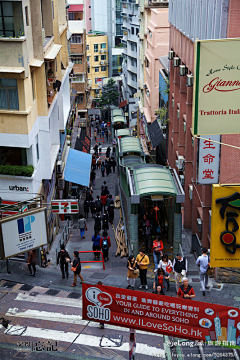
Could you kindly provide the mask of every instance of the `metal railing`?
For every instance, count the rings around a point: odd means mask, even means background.
[[[63,243],[65,247],[69,239],[70,231],[70,224],[69,220],[67,220],[62,231],[60,238],[58,241],[56,248],[56,262],[57,264],[58,253],[61,249],[61,246]]]

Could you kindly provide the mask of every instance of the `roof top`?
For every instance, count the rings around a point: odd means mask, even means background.
[[[143,165],[134,166],[132,172],[133,178],[132,176],[134,190],[135,194],[141,197],[146,196],[155,195],[176,196],[178,192],[169,169],[163,166],[152,164],[147,164]]]
[[[130,136],[130,131],[127,127],[126,129],[120,129],[116,130],[116,136],[119,137]]]
[[[113,123],[123,122],[124,124],[124,120],[125,121],[123,116],[121,116],[117,115],[113,117]]]
[[[142,151],[140,143],[139,138],[135,137],[127,136],[118,140],[120,140],[120,147],[119,154],[121,157],[120,153],[125,153],[129,152],[138,153],[142,153]]]
[[[122,116],[123,114],[122,110],[118,108],[119,109],[113,109],[112,112],[112,116]]]
[[[128,155],[124,157],[121,160],[121,165],[124,166],[135,166],[140,164],[144,164],[144,160],[140,156],[136,155]]]

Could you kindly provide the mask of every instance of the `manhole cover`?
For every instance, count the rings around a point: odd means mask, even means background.
[[[6,282],[1,286],[5,288],[10,288],[14,287],[17,283],[13,282]]]
[[[95,273],[91,275],[90,278],[97,279],[102,279],[106,278],[109,274],[99,273]]]
[[[81,294],[76,292],[72,292],[67,296],[68,298],[79,299],[81,296]]]
[[[40,293],[36,292],[33,292],[28,295],[32,296],[36,296]]]
[[[53,289],[51,289],[47,290],[44,294],[44,295],[48,295],[55,296],[56,295],[61,291]]]
[[[198,278],[192,278],[192,282],[200,282],[200,279]]]
[[[28,285],[29,284],[24,284],[19,290],[29,291],[33,289],[34,286]]]

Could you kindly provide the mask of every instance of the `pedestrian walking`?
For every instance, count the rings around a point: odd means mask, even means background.
[[[105,230],[109,230],[109,223],[108,225],[109,219],[108,215],[104,210],[102,217],[102,229]]]
[[[94,218],[95,214],[95,206],[94,199],[93,199],[89,202],[90,206],[90,207],[92,218]]]
[[[163,253],[162,251],[163,249],[163,243],[160,238],[159,235],[155,241],[154,239],[153,246],[153,257],[155,266],[155,270],[157,270],[159,266],[158,265]]]
[[[134,257],[133,255],[130,255],[127,262],[127,270],[128,268],[127,277],[127,289],[128,289],[132,288],[134,291],[135,285],[135,280],[138,276],[139,275],[139,271],[137,262]]]
[[[177,298],[181,298],[190,300],[195,297],[195,293],[193,288],[192,286],[188,284],[188,278],[182,278],[182,284],[179,288],[177,294]]]
[[[153,286],[153,292],[159,295],[165,295],[167,288],[167,284],[166,277],[168,277],[163,268],[158,268],[157,272],[156,272],[154,281]]]
[[[94,154],[92,157],[92,168],[91,166],[92,170],[96,170],[96,159]]]
[[[109,249],[111,246],[111,241],[109,236],[108,235],[107,231],[104,230],[102,234],[102,236],[100,240],[100,248],[102,249],[104,260],[109,260]]]
[[[106,167],[106,172],[107,176],[109,176],[110,170],[110,164],[108,160],[105,165]]]
[[[86,220],[81,213],[79,216],[78,223],[78,227],[80,230],[80,237],[81,239],[85,238],[84,233],[85,235],[85,230],[87,230],[87,224]]]
[[[93,170],[92,170],[90,175],[90,179],[93,185],[95,186],[95,184],[96,172]]]
[[[31,273],[28,275],[32,276],[35,276],[36,272],[36,267],[37,263],[36,256],[36,249],[34,250],[30,250],[28,253],[28,257],[26,263],[27,261],[29,272]],[[33,273],[32,271],[33,269]]]
[[[95,127],[94,134],[94,138],[96,142],[97,140],[97,129]]]
[[[109,195],[109,190],[107,185],[106,184],[104,191],[105,194],[108,195]]]
[[[140,278],[141,284],[138,289],[142,289],[144,286],[146,290],[148,289],[147,280],[147,268],[149,264],[149,257],[145,253],[145,249],[140,249],[138,254],[136,260],[138,264],[140,273]]]
[[[106,158],[109,158],[110,156],[111,149],[110,146],[108,146],[106,152]]]
[[[92,251],[96,251],[96,250],[100,251],[100,239],[101,239],[99,235],[98,236],[99,232],[97,231],[95,231],[95,233],[92,237],[93,245],[92,249],[94,250]],[[94,252],[94,261],[95,259],[99,260],[100,256],[100,253],[98,252]]]
[[[90,207],[90,202],[87,200],[84,201],[84,206],[85,218],[88,218],[88,215]]]
[[[64,244],[61,244],[61,249],[58,253],[57,264],[58,266],[60,263],[60,267],[62,274],[62,279],[65,279],[65,274],[67,279],[69,275],[68,267],[68,263],[71,262],[71,258],[70,258],[69,254],[65,248]]]
[[[98,159],[98,168],[100,171],[102,163],[100,156]]]
[[[84,280],[81,274],[81,264],[78,251],[74,251],[73,254],[73,262],[71,262],[72,267],[71,268],[71,269],[74,273],[74,281],[71,287],[75,287],[77,284],[77,276],[79,276],[81,280],[80,284],[81,284],[85,281]]]
[[[97,198],[95,202],[95,206],[96,212],[100,213],[102,210],[102,203],[98,195]]]
[[[101,187],[101,193],[103,193],[103,191],[105,195],[105,193],[106,181],[104,181],[102,186]]]
[[[97,211],[95,217],[94,231],[99,233],[101,230],[101,217],[99,213]]]
[[[112,199],[111,198],[110,203],[108,207],[108,214],[110,223],[113,224],[114,216],[114,203]]]
[[[170,287],[169,279],[170,277],[170,273],[171,273],[173,269],[171,260],[167,258],[169,257],[168,256],[167,254],[163,254],[162,258],[163,259],[159,261],[158,269],[159,268],[163,268],[164,272],[168,274],[168,278],[166,278],[167,284],[167,288],[166,290],[168,291]]]
[[[179,285],[181,274],[184,278],[187,273],[188,268],[186,267],[188,266],[187,259],[183,257],[182,256],[179,252],[173,262],[173,273],[175,276],[176,289],[177,293],[180,286],[181,285]]]
[[[111,166],[113,170],[113,173],[115,173],[116,162],[115,157],[112,156],[110,162]]]
[[[100,156],[102,151],[101,143],[99,143],[99,147],[98,150]]]
[[[101,194],[101,198],[100,199],[102,203],[102,211],[106,212],[105,211],[105,208],[107,200],[107,194],[104,193],[106,192],[102,192]]]
[[[149,219],[148,221],[147,219],[146,224],[143,230],[144,232],[145,248],[146,253],[149,253],[150,251],[150,250],[152,243],[152,224],[151,226]]]
[[[105,171],[105,166],[103,162],[101,166],[102,177],[104,177]]]
[[[206,286],[208,285],[208,277],[207,272],[209,265],[209,258],[207,254],[207,250],[208,251],[206,247],[203,247],[202,250],[202,255],[198,257],[196,263],[200,268],[200,277],[201,289],[203,293],[203,296],[205,296],[205,291],[210,287]]]

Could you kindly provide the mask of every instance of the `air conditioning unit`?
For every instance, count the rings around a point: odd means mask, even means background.
[[[177,110],[177,119],[179,119],[180,114],[180,110],[178,108]]]
[[[142,22],[142,18],[140,18],[142,17],[138,18],[139,22]]]
[[[174,99],[172,99],[172,108],[174,108]]]
[[[150,94],[149,90],[146,90],[146,94],[148,98],[150,95]]]
[[[108,61],[106,59],[105,64],[108,64]]]
[[[180,177],[180,182],[183,187],[185,184],[185,176],[183,175],[178,176]]]
[[[183,122],[183,131],[186,132],[186,122]]]
[[[202,231],[202,220],[199,218],[197,218],[197,229],[200,234]]]
[[[56,173],[58,174],[62,174],[63,167],[63,163],[60,159],[59,161],[57,161]]]
[[[147,87],[146,83],[144,83],[143,86],[144,89],[148,88]]]
[[[189,196],[190,200],[192,200],[193,194],[193,185],[189,185]]]
[[[100,64],[103,65],[104,63],[104,61],[100,61]]]
[[[183,170],[184,168],[184,164],[185,160],[184,156],[178,156],[178,161],[177,159],[178,165],[179,166],[177,166],[179,170]]]
[[[103,51],[106,53],[109,51],[106,49]]]
[[[58,185],[59,189],[64,189],[65,185],[65,181],[63,177],[59,178],[58,179]]]
[[[102,49],[101,48],[100,53],[104,53],[104,50]]]

